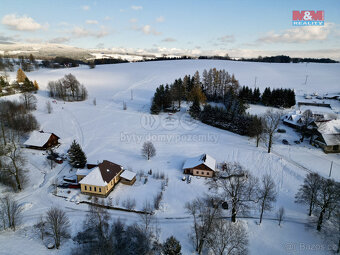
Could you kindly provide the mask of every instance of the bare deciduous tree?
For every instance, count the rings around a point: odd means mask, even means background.
[[[321,178],[319,174],[315,173],[308,173],[304,180],[304,182],[300,187],[298,192],[295,197],[297,203],[308,204],[309,206],[309,210],[308,215],[311,216],[314,208],[318,192],[319,192],[321,182]]]
[[[206,197],[204,198],[198,198],[193,201],[186,204],[185,206],[188,214],[192,215],[193,219],[193,224],[192,233],[190,236],[193,241],[195,249],[199,255],[201,254],[209,234],[213,231],[214,224],[214,220],[221,216],[221,210],[218,204],[219,200],[215,198],[211,197]]]
[[[153,223],[154,219],[154,216],[151,204],[147,201],[145,201],[143,207],[142,211],[145,213],[139,215],[141,220],[143,224],[144,229],[146,233],[150,231],[150,227]]]
[[[248,253],[247,250],[248,240],[246,231],[242,221],[238,221],[240,222],[233,223],[224,219],[221,218],[214,220],[214,226],[211,231],[208,235],[207,241],[207,245],[212,252],[216,255],[221,255],[225,254],[232,255],[244,255]]]
[[[34,227],[39,233],[41,240],[44,240],[46,223],[43,216],[41,215],[38,220],[36,224],[35,223]]]
[[[285,211],[284,207],[280,207],[277,213],[277,215],[278,225],[280,226],[282,221],[283,221],[285,213]]]
[[[308,126],[314,119],[313,114],[311,110],[307,109],[307,110],[303,112],[302,117],[302,133],[301,142],[303,142],[307,131],[308,130]]]
[[[69,230],[70,224],[70,223],[69,219],[64,211],[56,207],[51,207],[47,212],[45,220],[46,222],[46,229],[47,233],[53,237],[55,244],[56,248],[59,249],[61,242],[61,241],[64,237],[65,239],[70,238]]]
[[[221,171],[222,178],[216,178],[208,180],[210,186],[213,190],[217,191],[221,190],[222,192],[220,195],[222,196],[224,201],[231,201],[231,206],[232,214],[231,218],[232,222],[236,222],[236,217],[238,213],[243,212],[249,209],[252,203],[257,202],[258,180],[254,177],[247,171],[242,168],[242,166],[236,163],[223,163],[221,166]]]
[[[20,97],[21,100],[26,110],[31,111],[36,109],[37,100],[35,96],[30,92],[24,92]]]
[[[260,208],[260,225],[262,222],[263,214],[265,211],[269,211],[272,210],[272,202],[273,204],[276,200],[276,196],[277,196],[275,189],[275,183],[271,176],[267,174],[262,177],[261,187],[260,185],[258,196]]]
[[[258,147],[261,140],[264,140],[263,133],[264,132],[263,127],[263,121],[262,119],[255,116],[253,119],[251,124],[249,128],[249,132],[248,132],[250,137],[254,137],[256,141],[256,147]]]
[[[281,115],[279,112],[275,112],[272,110],[268,110],[264,116],[263,117],[263,121],[264,133],[266,134],[268,141],[268,153],[272,152],[271,151],[274,135],[279,125],[281,117]]]
[[[8,227],[11,228],[15,231],[17,226],[20,222],[22,218],[22,207],[17,201],[16,202],[12,196],[6,195],[5,197],[1,198],[0,199],[0,215],[4,230]]]
[[[99,237],[101,239],[108,239],[109,233],[109,222],[111,218],[110,215],[104,207],[104,200],[100,203],[99,203],[97,198],[94,198],[93,203],[92,205],[89,205],[89,213],[87,214],[86,221],[86,225],[94,231],[95,235]],[[95,205],[98,204],[99,206]]]
[[[24,168],[26,161],[26,160],[22,154],[20,148],[19,148],[14,140],[12,140],[10,145],[8,144],[5,149],[4,156],[9,162],[7,164],[3,165],[1,169],[0,169],[2,178],[3,177],[8,179],[6,180],[12,180],[16,184],[13,188],[16,190],[21,191],[26,180],[26,171]]]
[[[144,142],[142,149],[142,155],[149,160],[150,158],[155,156],[156,154],[156,150],[152,142],[148,141],[146,142]]]
[[[340,183],[335,181],[331,179],[326,179],[322,178],[318,194],[317,195],[315,203],[319,212],[318,220],[317,225],[317,230],[319,231],[321,230],[325,213],[329,211],[334,209],[334,206],[338,206],[338,205],[340,201]]]

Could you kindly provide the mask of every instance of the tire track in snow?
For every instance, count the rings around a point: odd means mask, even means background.
[[[77,135],[79,138],[81,146],[84,146],[84,136],[83,131],[79,122],[74,114],[69,110],[65,108],[64,107],[64,111],[66,111],[71,117],[71,121],[73,125],[71,126],[76,127],[76,131]]]

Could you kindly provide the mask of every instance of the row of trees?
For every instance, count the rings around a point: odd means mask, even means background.
[[[24,72],[20,67],[17,72],[17,80],[11,83],[9,81],[8,75],[6,74],[0,76],[0,96],[3,95],[9,95],[14,94],[17,92],[22,92],[20,93],[29,92],[36,92],[39,88],[38,82],[29,80]]]
[[[255,103],[261,103],[267,106],[284,107],[290,107],[294,106],[296,102],[295,99],[295,94],[294,90],[290,89],[275,89],[271,90],[268,86],[264,91],[262,95],[258,87],[253,90],[247,86],[243,86],[240,90],[238,95],[240,99],[244,101],[244,102]]]
[[[26,56],[19,56],[16,58],[12,58],[8,56],[2,57],[0,54],[0,71],[14,71],[14,68],[15,66],[19,66],[22,70],[29,72],[35,70],[39,68],[39,65],[35,58],[31,53],[30,55]]]
[[[146,214],[140,214],[140,224],[127,225],[119,219],[115,221],[112,220],[107,210],[102,207],[96,200],[94,204],[99,204],[99,206],[89,205],[89,211],[83,225],[83,231],[80,232],[72,239],[79,244],[80,248],[76,250],[73,254],[98,254],[102,255],[111,254],[120,254],[124,255],[133,254],[154,254],[177,255],[181,255],[181,244],[173,237],[168,238],[163,244],[159,242],[159,230],[155,216],[151,212],[151,207],[149,203],[145,202],[143,210]]]
[[[75,76],[71,74],[67,74],[62,78],[56,81],[49,81],[48,86],[49,96],[55,98],[61,99],[65,101],[82,101],[87,99],[88,95],[88,93],[84,85],[80,84],[80,83],[76,78]]]
[[[307,205],[308,207],[308,215],[310,218],[310,222],[317,230],[323,234],[328,242],[332,244],[332,247],[337,247],[333,250],[339,253],[340,251],[340,238],[339,234],[340,226],[340,183],[332,179],[323,178],[317,173],[312,172],[307,174],[295,197],[296,198],[295,202]]]

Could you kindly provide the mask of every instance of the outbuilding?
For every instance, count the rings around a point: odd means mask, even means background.
[[[53,133],[51,133],[40,131],[33,131],[30,136],[29,138],[23,145],[28,148],[42,150],[46,150],[50,148],[59,144],[59,137]]]
[[[136,173],[132,172],[133,171],[124,170],[124,172],[120,175],[121,179],[121,183],[128,185],[133,185],[135,183],[136,179]]]

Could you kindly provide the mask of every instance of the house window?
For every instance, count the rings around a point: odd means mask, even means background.
[[[99,188],[99,192],[101,192],[101,188]]]
[[[209,172],[206,172],[206,175],[209,175]]]
[[[204,172],[202,170],[201,174],[204,175]]]
[[[87,186],[85,184],[84,189],[87,190]]]
[[[97,191],[95,186],[94,189],[95,193]]]
[[[199,174],[199,171],[196,171],[196,174]]]
[[[92,191],[92,187],[90,185],[89,190],[90,191]]]

